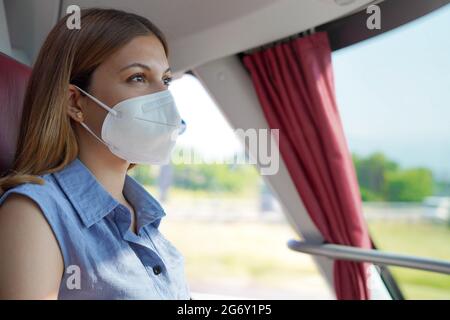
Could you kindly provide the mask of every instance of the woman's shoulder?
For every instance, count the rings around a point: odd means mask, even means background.
[[[65,239],[64,233],[72,228],[74,219],[71,219],[71,213],[65,199],[64,194],[59,187],[57,181],[52,174],[38,175],[43,180],[43,184],[39,184],[31,182],[20,184],[7,190],[0,197],[0,222],[9,221],[0,227],[0,232],[9,226],[21,226],[21,233],[35,232],[35,230],[40,230],[43,232],[42,236],[47,239],[56,237],[65,259],[67,258]]]
[[[1,291],[1,296],[12,297],[21,297],[44,293],[50,284],[55,288],[55,294],[59,284],[60,274],[64,269],[64,261],[62,253],[59,248],[58,242],[52,229],[52,223],[49,223],[49,212],[45,204],[48,200],[42,201],[46,196],[48,186],[35,185],[31,183],[24,183],[8,190],[0,197],[0,232],[2,240],[0,247],[0,257],[8,256],[0,274],[0,282],[5,284]],[[39,278],[35,277],[35,270],[39,270]],[[33,264],[32,273],[28,265]]]
[[[37,212],[44,216],[51,226],[55,229],[61,229],[61,227],[67,219],[67,215],[70,215],[70,211],[66,208],[70,207],[66,204],[65,195],[61,190],[52,174],[47,174],[38,176],[43,179],[43,184],[39,184],[32,182],[23,183],[6,190],[0,197],[0,212],[11,211],[13,215],[20,215],[16,212],[23,211],[30,211],[29,215],[31,216],[33,212]]]
[[[0,196],[0,207],[12,193],[16,195],[15,199],[23,199],[23,197],[30,198],[36,202],[40,207],[44,206],[47,207],[51,203],[57,201],[60,196],[60,193],[57,186],[55,181],[51,174],[47,174],[38,176],[43,180],[43,184],[31,182],[22,183],[7,190]],[[21,195],[22,197],[17,197],[17,195]],[[13,201],[18,201],[16,200],[10,200]]]
[[[10,213],[17,219],[20,219],[23,215],[30,218],[37,217],[32,213],[40,213],[47,215],[48,211],[47,208],[54,197],[54,193],[47,179],[42,176],[44,183],[40,184],[30,182],[22,183],[6,190],[3,194],[0,195],[0,211],[3,215]]]
[[[0,213],[5,217],[10,216],[10,219],[18,219],[18,223],[22,219],[29,219],[37,221],[40,220],[44,216],[47,220],[52,219],[55,214],[54,204],[57,200],[57,195],[58,193],[50,174],[42,175],[38,176],[42,178],[43,184],[39,184],[32,182],[21,183],[11,188],[7,189],[4,193],[0,195]]]

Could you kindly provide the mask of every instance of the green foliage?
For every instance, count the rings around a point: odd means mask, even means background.
[[[153,172],[156,171],[151,169],[154,169],[150,166],[142,165],[136,165],[129,173],[130,175],[141,183],[145,185],[152,185],[155,183],[156,179],[156,174]]]
[[[401,169],[398,164],[388,159],[381,153],[375,153],[365,158],[353,155],[353,160],[357,174],[361,192],[362,201],[392,201],[419,202],[433,193],[434,180],[431,171],[425,168]]]
[[[380,198],[384,190],[385,184],[385,173],[387,172],[394,171],[398,169],[398,165],[393,162],[388,160],[383,154],[379,153],[375,153],[366,158],[360,158],[356,156],[353,157],[355,165],[357,171],[358,179],[360,186],[365,189],[367,193],[370,193],[372,197],[376,198]]]
[[[242,192],[250,188],[257,188],[260,177],[254,167],[250,165],[239,165],[235,166],[224,164],[191,164],[187,165],[179,164],[174,167],[174,186],[186,189],[195,190],[202,190],[226,192]]]
[[[431,172],[426,169],[413,169],[409,170],[391,172],[387,172],[386,177],[386,190],[385,194],[388,201],[422,201],[427,196],[431,195],[433,191],[433,178]]]
[[[200,190],[210,192],[222,192],[239,193],[258,189],[261,179],[255,167],[251,165],[238,165],[207,163],[202,164],[179,164],[173,165],[173,177],[172,186],[184,189],[197,191]],[[158,180],[159,167],[155,167],[139,165],[130,170],[129,174],[143,184],[151,186],[156,184]]]
[[[376,193],[371,191],[366,188],[362,187],[360,187],[360,191],[362,200],[365,201],[369,202],[372,201],[379,201],[383,200],[382,195]]]
[[[426,197],[433,194],[435,188],[439,193],[448,193],[449,187],[448,183],[434,181],[431,170],[424,168],[401,169],[399,165],[381,153],[375,153],[364,158],[353,154],[353,159],[360,187],[362,201],[387,201],[420,202]],[[261,180],[255,167],[251,165],[237,165],[211,163],[174,165],[173,186],[184,189],[197,191],[241,193],[250,190],[257,190]],[[154,185],[157,180],[158,169],[150,166],[140,165],[131,170],[130,174],[143,184],[148,185]]]

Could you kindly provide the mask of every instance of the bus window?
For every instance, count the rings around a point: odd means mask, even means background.
[[[333,295],[309,255],[298,255],[287,248],[286,241],[296,236],[286,220],[279,203],[270,188],[266,185],[253,164],[244,163],[244,149],[230,126],[198,79],[191,75],[187,74],[171,84],[170,89],[174,95],[182,118],[186,121],[186,130],[178,139],[170,165],[159,167],[138,166],[133,172],[164,205],[167,215],[159,227],[185,256],[186,272],[194,297],[208,299],[224,298],[289,299],[331,299]],[[235,155],[240,161],[230,161]]]
[[[361,43],[333,52],[337,97],[346,134],[353,157],[364,203],[364,211],[374,242],[379,249],[393,252],[440,259],[450,261],[450,127],[447,122],[450,117],[450,61],[450,42],[447,37],[450,26],[450,4],[437,11],[394,30]],[[450,299],[450,279],[448,275],[398,268],[392,268],[393,274],[407,299]]]

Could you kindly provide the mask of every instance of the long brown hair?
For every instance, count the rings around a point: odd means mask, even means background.
[[[53,28],[47,37],[34,64],[25,95],[19,137],[12,170],[0,179],[0,195],[9,189],[27,182],[43,184],[44,180],[38,176],[60,170],[76,158],[78,151],[78,146],[72,121],[67,113],[68,84],[72,83],[83,89],[88,91],[92,72],[109,56],[136,36],[153,34],[160,40],[168,57],[168,47],[165,37],[161,31],[147,19],[138,15],[114,9],[106,9],[93,8],[81,10],[81,28],[71,30],[65,25],[69,14],[62,18]],[[129,170],[135,165],[131,164]]]

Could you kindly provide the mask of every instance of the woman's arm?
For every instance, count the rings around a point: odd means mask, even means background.
[[[61,278],[64,271],[64,263],[58,243],[47,221],[38,205],[28,197],[11,193],[0,207],[0,299],[57,299]]]

